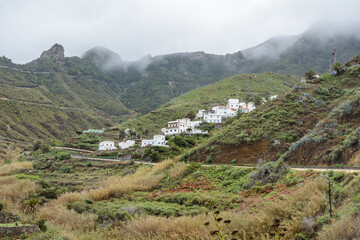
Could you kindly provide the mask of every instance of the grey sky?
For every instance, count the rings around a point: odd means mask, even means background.
[[[39,57],[42,51],[51,47],[55,42],[64,45],[66,56],[78,56],[94,46],[102,45],[120,54],[124,60],[136,60],[147,54],[156,55],[176,52],[195,51],[204,51],[210,53],[223,54],[239,51],[258,44],[274,36],[299,34],[315,23],[321,21],[359,21],[360,0],[354,0],[239,0],[107,0],[0,0],[0,56],[4,55],[17,63],[24,63]]]

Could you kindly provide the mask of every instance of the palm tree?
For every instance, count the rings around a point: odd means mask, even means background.
[[[341,65],[343,64],[339,62],[335,62],[332,66],[332,70],[336,71],[336,74],[339,75],[343,73],[344,71],[345,73],[345,69],[344,65]]]

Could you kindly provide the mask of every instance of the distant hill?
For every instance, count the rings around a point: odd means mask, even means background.
[[[148,55],[137,61],[129,62],[122,59],[119,54],[103,47],[96,47],[88,51],[81,57],[65,57],[64,49],[61,45],[57,44],[41,54],[40,58],[23,65],[15,64],[5,57],[0,57],[0,97],[6,98],[16,101],[43,104],[70,109],[80,109],[99,116],[106,116],[115,123],[134,117],[140,114],[146,114],[156,109],[175,98],[195,89],[214,83],[222,79],[242,73],[259,73],[270,72],[294,75],[302,75],[310,68],[320,73],[328,72],[333,48],[337,47],[337,59],[342,62],[348,61],[360,50],[359,31],[357,25],[347,24],[335,26],[328,24],[315,26],[302,34],[295,36],[276,37],[252,48],[230,54],[222,55],[207,54],[203,52],[177,53],[152,57]]]
[[[256,95],[263,97],[281,94],[291,90],[293,86],[300,84],[301,77],[297,76],[284,75],[271,73],[264,73],[262,74],[242,74],[221,80],[217,82],[201,88],[199,88],[173,99],[159,108],[135,120],[132,120],[122,124],[122,127],[134,128],[142,134],[153,135],[151,134],[161,133],[161,128],[165,126],[169,121],[184,117],[190,111],[197,113],[198,110],[203,109],[210,108],[217,105],[226,105],[228,98],[238,98],[244,101],[249,100]]]
[[[112,116],[125,119],[135,113],[128,109],[116,98],[120,88],[113,80],[92,63],[77,57],[68,58],[64,57],[64,48],[56,43],[51,49],[42,53],[41,57],[25,65],[14,64],[8,59],[4,57],[0,58],[0,102],[1,106],[0,123],[0,135],[4,137],[25,140],[41,138],[49,140],[61,139],[67,136],[71,136],[76,131],[80,131],[91,127],[96,128],[108,126],[116,121],[107,119]]]
[[[358,165],[360,161],[360,137],[359,133],[360,109],[360,95],[358,90],[360,86],[360,54],[347,65],[348,69],[343,74],[337,75],[325,74],[310,82],[296,87],[290,92],[266,103],[249,113],[242,116],[216,133],[205,143],[187,154],[184,159],[195,161],[204,161],[209,155],[214,163],[231,163],[234,159],[237,164],[257,164],[259,159],[266,161],[273,161],[281,158],[291,164],[310,165],[330,165],[339,164]]]
[[[344,24],[333,24],[328,23],[315,25],[302,34],[294,36],[284,36],[272,38],[257,46],[231,54],[221,55],[208,54],[203,52],[177,53],[152,57],[146,56],[138,61],[126,62],[116,53],[103,47],[97,47],[87,51],[82,58],[90,61],[100,68],[123,88],[118,97],[128,108],[144,114],[153,110],[175,97],[192,90],[240,73],[256,73],[271,72],[294,75],[302,75],[311,68],[319,73],[329,72],[330,63],[334,47],[337,47],[337,60],[343,62],[349,61],[360,49],[360,31],[357,24],[348,23]]]
[[[91,61],[105,71],[111,77],[124,87],[120,97],[121,101],[130,109],[143,113],[147,113],[175,97],[199,87],[215,82],[226,77],[232,76],[237,74],[244,59],[240,52],[232,54],[220,55],[207,54],[203,52],[183,53],[179,53],[153,57],[148,56],[135,62],[126,62],[120,61],[120,57],[116,59],[110,50],[105,50],[102,48],[94,48],[84,54],[83,58]]]
[[[344,63],[352,59],[360,50],[360,36],[359,23],[346,23],[340,24],[322,23],[313,26],[302,34],[295,36],[286,36],[273,38],[255,47],[242,51],[246,60],[240,71],[243,72],[259,72],[270,71],[285,74],[294,74],[303,75],[307,70],[312,69],[320,74],[328,72],[330,67],[330,61],[333,60],[332,53],[334,48],[337,48],[337,60]]]

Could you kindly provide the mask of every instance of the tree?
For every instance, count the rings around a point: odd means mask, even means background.
[[[332,65],[331,69],[332,67],[332,70],[336,71],[336,74],[339,75],[345,72],[345,69],[344,64],[343,66],[341,62],[336,62]]]
[[[196,113],[192,110],[190,110],[190,111],[186,113],[185,118],[189,118],[191,120],[195,119],[196,115]]]
[[[305,79],[307,80],[311,80],[316,78],[316,72],[311,69],[309,69],[304,75]]]
[[[257,107],[261,105],[262,103],[262,98],[258,95],[257,94],[254,98],[254,105]]]

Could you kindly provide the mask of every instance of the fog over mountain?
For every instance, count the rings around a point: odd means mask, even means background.
[[[26,63],[37,57],[40,52],[57,42],[62,44],[66,50],[66,56],[78,56],[94,46],[104,46],[120,54],[123,60],[134,61],[150,54],[154,56],[182,52],[190,52],[203,51],[210,53],[223,55],[252,47],[276,36],[288,36],[299,35],[315,23],[326,20],[330,20],[334,22],[359,20],[360,2],[356,0],[332,1],[321,0],[317,1],[304,0],[300,1],[278,0],[271,1],[261,0],[252,1],[248,0],[242,1],[227,0],[223,1],[208,0],[186,1],[147,0],[119,1],[110,0],[104,1],[95,0],[87,1],[50,1],[40,0],[32,2],[18,0],[14,1],[0,0],[0,28],[1,32],[0,45],[0,56],[4,55],[10,58],[16,63]]]

